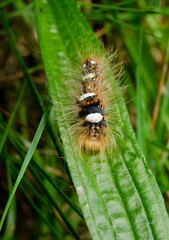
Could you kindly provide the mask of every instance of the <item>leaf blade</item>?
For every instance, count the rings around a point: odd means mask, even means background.
[[[81,160],[76,150],[72,148],[69,137],[66,134],[66,129],[61,126],[60,131],[64,143],[67,160],[71,174],[87,224],[94,239],[124,239],[124,235],[128,239],[157,239],[155,238],[167,239],[168,233],[167,227],[168,221],[166,211],[158,188],[153,176],[146,163],[136,142],[135,137],[122,96],[119,96],[119,125],[126,141],[119,143],[122,152],[115,154],[114,159],[104,157],[103,162],[103,171],[101,175],[101,163],[98,156],[90,156],[89,163],[89,167],[85,162]],[[85,19],[79,11],[73,1],[56,1],[48,0],[49,5],[43,1],[35,0],[35,8],[40,44],[47,77],[48,79],[49,90],[53,99],[60,101],[59,88],[62,83],[62,78],[67,70],[67,65],[71,62],[75,64],[75,58],[78,54],[79,49],[84,48],[82,52],[88,52],[86,46],[89,41],[90,49],[100,48],[99,44]],[[154,206],[157,211],[152,211]],[[76,29],[73,27],[76,22]],[[163,222],[163,227],[160,222]]]

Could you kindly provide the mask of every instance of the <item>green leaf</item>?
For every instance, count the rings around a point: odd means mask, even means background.
[[[121,133],[125,138],[118,142],[118,149],[111,155],[103,155],[103,162],[101,167],[101,162],[100,155],[85,156],[84,162],[81,158],[77,150],[73,145],[66,126],[61,124],[65,110],[63,106],[59,104],[58,111],[54,111],[60,127],[60,133],[64,146],[66,158],[69,168],[79,199],[83,213],[93,239],[168,239],[169,234],[168,229],[168,217],[165,208],[162,196],[155,180],[138,146],[129,118],[124,101],[121,95],[117,98],[118,104],[117,114],[119,119],[117,123]],[[75,2],[66,0],[61,1],[47,0],[35,0],[35,11],[39,41],[50,94],[53,101],[61,102],[63,86],[62,79],[67,78],[68,66],[74,66],[78,60],[78,55],[79,51],[86,55],[92,50],[102,52],[102,50],[89,25],[77,7]]]

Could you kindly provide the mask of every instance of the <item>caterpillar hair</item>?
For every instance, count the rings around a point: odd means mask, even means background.
[[[113,65],[112,69],[110,69],[110,62],[115,59],[115,54],[111,54],[107,50],[106,54],[94,53],[84,56],[80,53],[79,64],[70,68],[69,75],[64,83],[64,89],[60,92],[63,92],[62,103],[64,107],[64,119],[61,124],[68,125],[68,133],[74,146],[78,146],[79,152],[83,151],[88,154],[93,154],[99,152],[104,153],[108,147],[115,148],[116,146],[116,140],[120,135],[118,128],[118,115],[117,98],[123,89],[119,87],[119,81],[121,73],[117,74],[113,74],[117,71],[117,65]],[[113,72],[110,78],[110,74],[113,68]]]

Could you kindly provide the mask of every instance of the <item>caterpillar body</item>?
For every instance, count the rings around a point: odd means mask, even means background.
[[[122,87],[119,88],[119,75],[112,73],[110,62],[113,60],[115,55],[108,52],[103,55],[97,54],[96,53],[81,57],[80,53],[77,61],[81,63],[66,70],[68,74],[63,82],[63,89],[60,90],[61,96],[61,102],[63,106],[63,120],[60,121],[62,125],[68,125],[67,129],[65,138],[66,140],[68,135],[70,140],[79,150],[81,156],[82,151],[88,154],[94,154],[98,152],[103,153],[109,146],[116,147],[116,141],[119,136],[118,121],[118,107],[117,103],[118,97],[121,93]],[[113,70],[116,70],[119,66],[113,65]]]
[[[79,116],[85,121],[82,125],[84,129],[83,133],[79,137],[79,142],[80,146],[87,150],[93,151],[97,151],[103,148],[104,141],[106,140],[106,130],[107,126],[105,118],[103,101],[101,95],[101,89],[104,80],[102,76],[102,71],[100,63],[98,59],[90,58],[83,62],[82,69],[83,69],[82,86],[80,90],[79,98],[77,102],[79,112]]]

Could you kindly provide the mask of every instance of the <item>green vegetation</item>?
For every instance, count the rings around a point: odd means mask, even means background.
[[[36,0],[30,3],[20,0],[14,2],[7,0],[0,4],[0,14],[2,26],[0,33],[2,37],[0,52],[1,56],[0,91],[1,102],[0,107],[0,162],[1,176],[0,187],[2,191],[0,204],[1,216],[0,229],[1,227],[0,239],[111,239],[169,239],[168,226],[168,216],[161,193],[164,197],[167,210],[169,202],[168,198],[169,184],[168,176],[169,166],[168,162],[169,142],[169,113],[168,109],[169,91],[168,63],[169,57],[169,44],[168,37],[169,11],[164,2],[157,1],[117,1],[103,0],[97,4],[64,0],[60,1],[48,0]],[[118,141],[118,149],[112,154],[104,155],[102,167],[99,155],[84,156],[85,162],[81,159],[77,150],[72,144],[70,137],[67,131],[68,127],[60,124],[63,120],[64,108],[64,103],[55,109],[51,107],[51,102],[62,101],[61,87],[63,87],[62,80],[67,77],[68,66],[74,66],[78,60],[77,56],[80,49],[85,55],[92,49],[102,51],[101,47],[97,38],[101,39],[105,47],[118,51],[117,62],[124,62],[123,84],[128,85],[125,95],[127,105],[126,109],[122,94],[118,96],[117,123],[120,133],[125,137]],[[48,90],[45,83],[44,71],[48,84]],[[40,51],[37,42],[37,32],[40,46]],[[127,107],[130,115],[130,121],[127,111]],[[110,70],[109,76],[113,76]]]

